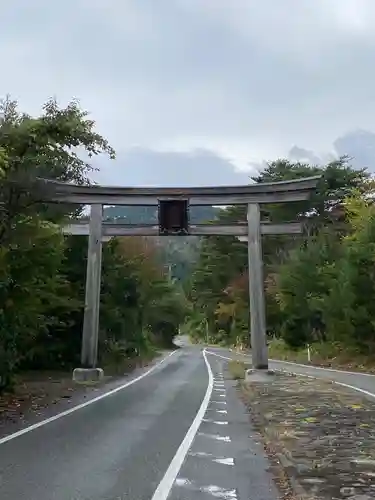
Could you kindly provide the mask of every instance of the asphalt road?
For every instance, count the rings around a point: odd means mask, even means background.
[[[360,390],[361,392],[368,393],[367,396],[375,398],[375,375],[353,372],[349,372],[338,370],[321,368],[293,363],[272,360],[268,363],[271,369],[284,370],[289,372],[321,378],[347,385],[354,390]],[[212,348],[210,347],[206,349],[221,356],[247,361],[251,361],[251,356],[249,355],[238,354],[224,348]]]
[[[54,419],[50,419],[22,434],[0,439],[0,500],[147,500],[184,499],[205,500],[210,498],[268,500],[276,499],[277,495],[269,474],[261,446],[254,438],[245,410],[237,396],[234,384],[225,374],[225,361],[216,356],[203,354],[202,348],[185,346],[175,352],[149,373],[144,372],[131,383],[104,397],[102,393],[94,402],[78,406],[75,410]]]

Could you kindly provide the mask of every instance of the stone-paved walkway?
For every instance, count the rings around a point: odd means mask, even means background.
[[[241,388],[243,396],[248,406],[251,418],[257,429],[263,436],[266,450],[274,462],[280,462],[286,473],[297,496],[306,499],[343,500],[366,500],[375,499],[375,403],[344,387],[321,380],[317,380],[283,374],[276,374],[269,383],[243,383]]]

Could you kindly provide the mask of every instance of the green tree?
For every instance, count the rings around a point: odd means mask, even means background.
[[[15,370],[23,363],[33,364],[33,360],[39,359],[42,343],[54,329],[64,324],[59,313],[69,310],[73,314],[79,304],[71,298],[69,284],[60,270],[64,260],[65,242],[58,227],[54,225],[76,211],[75,207],[42,205],[39,201],[41,192],[35,182],[39,176],[64,181],[83,183],[88,182],[87,174],[92,167],[78,155],[78,150],[90,156],[104,152],[113,157],[114,153],[106,141],[94,131],[94,123],[75,101],[61,109],[54,100],[48,100],[40,117],[34,118],[18,111],[16,102],[7,98],[0,105],[0,171],[1,175],[0,206],[0,243],[1,247],[0,272],[1,276],[0,337],[1,376],[0,389],[11,385]]]
[[[32,360],[37,354],[37,347],[36,340],[38,336],[46,334],[60,320],[50,313],[61,304],[62,297],[66,298],[64,307],[73,306],[70,300],[66,295],[67,284],[62,276],[58,273],[63,257],[64,241],[58,228],[37,218],[29,219],[25,218],[14,227],[13,244],[1,247],[0,260],[0,271],[1,275],[0,286],[0,364],[1,370],[0,389],[11,386],[13,374],[23,360]]]
[[[375,352],[375,325],[373,307],[375,296],[375,208],[371,199],[366,199],[357,192],[349,198],[346,203],[347,216],[352,228],[352,232],[344,237],[342,244],[342,256],[335,263],[336,274],[331,286],[331,292],[325,304],[324,315],[329,337],[333,340],[356,348],[362,353],[372,356]]]
[[[282,317],[281,328],[281,335],[288,344],[295,348],[303,347],[309,342],[326,340],[326,328],[323,311],[329,295],[335,272],[334,266],[335,260],[339,258],[341,249],[339,241],[328,232],[322,232],[305,246],[299,247],[290,252],[288,261],[279,267],[277,280],[276,295]]]

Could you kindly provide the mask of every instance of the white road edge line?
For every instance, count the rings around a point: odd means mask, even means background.
[[[375,374],[366,373],[360,372],[355,372],[336,369],[330,368],[326,368],[313,365],[308,365],[302,364],[286,361],[279,360],[269,359],[270,362],[277,363],[283,363],[302,367],[310,369],[340,373],[352,375],[357,375],[369,377],[375,377]]]
[[[277,371],[287,373],[298,374],[296,375],[302,376],[306,378],[310,378],[316,380],[320,380],[327,381],[333,384],[342,386],[361,393],[366,395],[372,398],[375,398],[375,393],[368,391],[358,387],[341,382],[335,380],[327,379],[311,375],[300,373],[293,372],[289,370],[277,369],[275,370]]]
[[[150,374],[170,357],[178,351],[176,349],[151,368],[144,373],[120,386],[116,388],[80,404],[68,409],[53,416],[36,423],[4,437],[0,438],[0,445],[12,440],[47,424],[69,415],[76,411],[77,411],[92,404],[116,393],[126,388],[139,381]]]
[[[323,379],[338,385],[357,391],[366,395],[370,397],[375,398],[375,393],[370,392],[358,387],[341,382],[333,380],[327,379]],[[276,369],[278,371],[289,373],[293,373],[302,376],[315,379],[320,379],[322,378],[311,375],[301,373],[290,370]],[[207,353],[227,360],[231,360],[234,358],[225,357],[221,355],[214,353],[208,350]],[[327,369],[328,371],[332,371],[341,373],[354,374],[358,375],[358,372],[342,372],[339,370]],[[299,365],[295,363],[290,363],[288,364],[304,367],[311,367],[307,365]],[[373,376],[369,374],[364,374],[359,373],[360,375],[364,375]],[[326,370],[322,367],[321,370]]]
[[[211,397],[213,386],[213,374],[206,355],[206,349],[202,351],[208,374],[208,383],[206,392],[199,409],[191,425],[163,477],[153,495],[151,500],[166,500],[172,488],[186,456],[197,433],[206,411]]]
[[[210,351],[206,351],[207,354],[213,355],[226,360],[233,360],[233,358],[228,357],[220,355],[216,353]]]
[[[312,369],[325,371],[329,371],[339,373],[354,375],[359,375],[369,377],[375,377],[375,374],[360,372],[356,372],[337,369],[329,368],[322,367],[313,365],[309,365],[298,363],[281,360],[271,359],[269,359],[270,362],[279,363],[283,363]],[[243,353],[238,353],[235,351],[230,351],[236,354],[242,356],[250,357],[250,355]],[[216,353],[209,352],[212,354],[216,355]]]

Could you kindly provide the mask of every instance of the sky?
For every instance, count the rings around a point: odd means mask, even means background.
[[[63,2],[12,0],[1,7],[0,52],[2,67],[0,85],[0,96],[8,94],[19,101],[21,110],[37,114],[48,97],[56,97],[63,106],[74,97],[80,100],[82,107],[90,111],[97,124],[98,131],[108,138],[117,151],[117,160],[113,164],[101,157],[97,181],[109,184],[206,184],[244,182],[262,161],[285,157],[294,145],[319,153],[330,153],[337,138],[356,128],[375,132],[375,0],[67,0]]]

